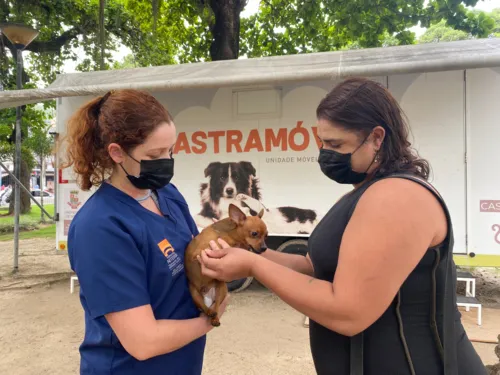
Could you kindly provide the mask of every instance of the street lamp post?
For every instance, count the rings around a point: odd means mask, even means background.
[[[23,85],[22,80],[23,65],[22,52],[38,35],[38,31],[26,25],[11,23],[0,24],[0,30],[13,45],[16,53],[17,63],[17,89],[21,90]],[[15,204],[14,209],[14,272],[18,272],[19,240],[20,200],[21,200],[20,191],[20,186],[16,182],[14,193]],[[21,106],[17,106],[16,110],[15,143],[14,173],[17,180],[20,180],[21,164],[21,131],[22,115]]]

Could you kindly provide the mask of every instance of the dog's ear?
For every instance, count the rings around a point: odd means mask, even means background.
[[[252,164],[251,162],[245,161],[241,161],[240,164],[241,168],[247,173],[252,176],[256,176],[256,170]]]
[[[206,177],[211,176],[216,169],[221,166],[221,163],[219,162],[211,162],[206,168],[204,172],[205,176]]]
[[[242,212],[240,208],[235,205],[231,203],[228,210],[229,212],[229,216],[233,222],[234,221],[237,225],[242,225],[243,223],[246,219],[246,215]]]
[[[264,214],[264,209],[261,209],[261,210],[258,215],[259,218],[262,218]]]

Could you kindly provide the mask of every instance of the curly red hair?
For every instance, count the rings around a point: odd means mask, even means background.
[[[140,144],[144,143],[148,136],[162,123],[172,123],[172,118],[168,111],[155,97],[148,93],[140,90],[125,89],[111,92],[90,101],[78,109],[68,121],[67,133],[64,139],[66,150],[66,159],[62,166],[63,168],[71,167],[77,176],[77,182],[82,190],[88,190],[93,186],[98,186],[103,182],[107,174],[111,173],[115,165],[108,153],[107,149],[110,143],[117,143],[128,153]]]

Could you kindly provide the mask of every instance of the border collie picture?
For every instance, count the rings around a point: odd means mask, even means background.
[[[227,217],[229,204],[233,203],[241,208],[248,215],[256,215],[263,207],[265,211],[263,219],[268,227],[269,233],[296,234],[307,234],[311,232],[318,221],[317,213],[313,210],[288,206],[284,207],[266,208],[261,202],[261,191],[255,168],[251,162],[245,161],[238,162],[212,162],[204,169],[204,174],[207,181],[201,184],[199,192],[201,197],[201,210],[195,218],[196,223],[199,227],[203,228],[218,220]]]
[[[255,169],[251,162],[243,161],[240,162],[226,162],[228,163],[214,162],[210,163],[204,170],[204,174],[208,181],[201,184],[200,188],[201,202],[201,210],[196,220],[197,225],[203,228],[222,218],[227,217],[229,204],[232,203],[244,209],[236,198],[237,194],[245,194],[260,201],[261,196]],[[249,210],[247,209],[245,213],[249,214]]]

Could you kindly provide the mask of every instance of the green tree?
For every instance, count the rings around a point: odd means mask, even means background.
[[[27,67],[22,73],[24,88],[32,88],[41,82],[47,83],[54,80],[56,74],[67,60],[78,60],[75,48],[79,47],[84,50],[86,57],[76,69],[81,70],[89,70],[97,68],[101,51],[98,32],[98,18],[99,0],[0,0],[0,23],[9,22],[17,22],[33,26],[40,30],[40,36],[25,49],[32,54],[25,53]],[[44,126],[47,116],[45,108],[54,107],[54,100],[40,106],[28,105],[23,107],[21,181],[24,186],[29,186],[30,173],[35,164],[32,152],[26,142],[29,131],[36,131]],[[105,49],[109,51],[115,49],[118,42],[122,43],[129,38],[133,39],[140,28],[133,25],[133,19],[128,19],[121,0],[109,0],[106,5],[106,26],[110,33],[110,38],[106,38]],[[0,34],[0,83],[6,91],[16,89],[16,57],[15,48],[5,36]],[[14,160],[14,141],[15,109],[0,110],[0,158]],[[21,191],[21,213],[29,212],[31,205],[29,195]],[[10,213],[13,213],[14,199],[10,199]],[[106,62],[111,61],[108,54]]]
[[[30,145],[27,141],[28,128],[35,129],[42,127],[46,120],[46,115],[45,111],[35,107],[33,104],[25,107],[23,111],[22,132],[21,158],[20,181],[24,186],[29,188],[30,184],[30,175],[32,170],[35,165],[35,160]],[[14,160],[15,143],[14,130],[16,115],[16,111],[13,109],[5,109],[0,111],[0,160]],[[31,201],[29,195],[21,189],[21,214],[28,213],[31,207]],[[15,198],[13,193],[10,200],[9,214],[13,214],[14,210]],[[14,182],[11,178],[11,185],[14,186]]]
[[[445,20],[441,20],[438,24],[433,25],[427,29],[425,33],[421,35],[419,39],[419,43],[447,42],[454,41],[470,39],[472,38],[472,35],[466,32],[460,30],[456,30],[451,27],[447,25]]]
[[[494,26],[492,32],[495,37],[500,37],[500,8],[496,8],[489,14],[490,16],[494,21]]]
[[[125,56],[123,60],[119,62],[115,61],[112,66],[112,69],[129,69],[136,68],[140,67],[133,54],[129,54]]]
[[[40,177],[41,203],[43,206],[43,195],[45,178],[46,160],[48,156],[52,155],[54,147],[54,139],[49,133],[51,126],[49,122],[45,122],[45,124],[31,129],[29,138],[26,141],[26,146],[34,155],[40,166],[41,172]],[[41,210],[41,220],[44,221],[44,214]]]
[[[445,20],[441,20],[440,22],[429,27],[426,31],[419,39],[419,43],[446,42],[478,38],[477,36],[461,30],[457,30],[448,24]],[[498,9],[494,9],[492,12],[481,15],[483,13],[475,10],[471,12],[479,17],[483,17],[485,23],[489,31],[490,35],[500,37],[500,8]]]
[[[34,166],[34,161],[32,153],[29,147],[26,143],[27,136],[29,132],[28,129],[36,129],[43,126],[47,118],[47,114],[44,108],[51,105],[46,103],[43,105],[28,105],[22,107],[21,150],[20,180],[23,185],[29,187],[30,177],[30,173]],[[0,160],[14,160],[15,142],[15,134],[16,112],[16,108],[0,109]],[[14,59],[9,59],[5,53],[0,59],[0,76],[2,79],[0,82],[5,89],[16,89],[15,83],[16,69],[11,69],[12,66],[16,66]],[[30,211],[31,205],[31,201],[28,194],[21,189],[21,213],[26,213]],[[9,214],[13,214],[14,210],[15,197],[12,193],[10,201]],[[34,83],[26,81],[25,88],[31,88],[35,87]],[[23,76],[25,82],[32,72],[28,70]],[[14,186],[14,182],[11,178],[11,185]]]
[[[125,3],[125,10],[140,28],[142,38],[126,44],[133,52],[139,66],[231,59],[244,55],[254,57],[334,50],[348,48],[361,48],[415,43],[415,35],[407,29],[419,24],[428,27],[444,19],[456,29],[480,37],[485,37],[491,32],[492,19],[483,13],[468,11],[465,6],[474,6],[478,0],[453,1],[431,0],[425,6],[421,0],[381,0],[376,3],[366,0],[349,1],[319,0],[262,0],[258,13],[242,20],[240,15],[246,4],[246,0],[174,0],[162,1],[153,10],[150,1],[130,0]]]
[[[419,24],[423,27],[428,27],[444,19],[456,29],[481,37],[486,37],[492,29],[492,19],[482,12],[472,12],[467,10],[464,5],[473,6],[478,2],[473,0],[459,1],[430,0],[426,6],[420,0],[383,0],[376,2],[366,0],[350,1],[318,0],[262,0],[259,13],[243,21],[242,32],[242,53],[252,57],[336,50],[355,46],[362,48],[399,44],[415,44],[415,35],[407,29]]]
[[[25,49],[33,53],[31,58],[27,59],[41,81],[50,82],[55,79],[55,75],[62,67],[67,60],[77,60],[77,48],[82,48],[86,56],[76,69],[84,71],[99,69],[101,51],[99,29],[99,0],[0,0],[0,22],[18,22],[37,27],[40,31],[39,37]],[[104,49],[109,52],[105,55],[105,63],[104,68],[108,68],[112,60],[109,51],[116,50],[118,43],[128,44],[132,40],[141,39],[141,29],[125,9],[126,0],[107,0],[105,5],[105,24],[106,36]],[[13,52],[13,47],[5,36],[0,36],[0,53],[5,53],[5,48]]]
[[[38,26],[42,33],[27,49],[36,53],[30,61],[42,82],[51,82],[66,60],[77,59],[75,48],[83,49],[85,57],[76,70],[110,69],[113,64],[111,53],[120,43],[131,49],[139,66],[150,66],[183,62],[234,59],[243,54],[251,57],[334,50],[354,45],[362,48],[387,45],[387,35],[399,44],[415,43],[414,34],[407,29],[418,24],[427,27],[444,19],[454,28],[483,38],[490,33],[489,17],[481,13],[467,11],[464,5],[473,6],[478,0],[429,0],[425,6],[422,0],[381,0],[375,3],[367,0],[344,1],[330,0],[262,0],[258,13],[246,19],[240,19],[248,0],[18,0],[0,0],[0,22],[15,21]],[[3,36],[0,49],[12,47]]]

